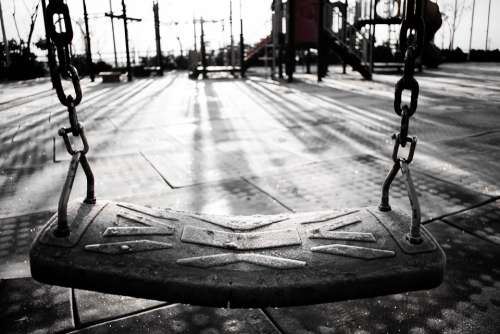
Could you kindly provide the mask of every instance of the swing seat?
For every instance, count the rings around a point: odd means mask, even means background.
[[[218,216],[147,207],[124,203],[98,201],[96,205],[73,202],[68,207],[70,236],[57,238],[53,233],[57,225],[57,214],[50,219],[37,236],[30,252],[31,276],[42,283],[136,297],[207,306],[234,307],[255,307],[303,305],[377,296],[436,287],[442,282],[446,256],[438,244],[426,229],[422,227],[422,243],[412,245],[406,238],[410,217],[398,211],[381,212],[375,207],[358,209],[248,216]]]

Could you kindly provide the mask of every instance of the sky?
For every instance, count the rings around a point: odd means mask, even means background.
[[[162,44],[163,53],[179,53],[181,43],[184,51],[192,49],[194,44],[193,17],[202,17],[206,20],[219,20],[215,23],[207,23],[205,27],[206,39],[213,49],[230,42],[229,17],[229,0],[159,0]],[[232,0],[233,8],[233,32],[236,43],[239,37],[240,2],[244,28],[245,42],[255,43],[268,34],[271,28],[271,14],[270,7],[272,0]],[[126,0],[127,14],[132,17],[142,18],[142,22],[129,23],[129,37],[131,48],[137,58],[141,55],[154,55],[155,49],[152,0]],[[113,46],[110,19],[103,15],[109,11],[109,0],[86,0],[90,21],[90,31],[94,60],[98,59],[113,62]],[[26,40],[29,32],[30,17],[39,0],[0,0],[3,10],[7,38],[19,39],[15,25],[16,21],[22,39]],[[460,15],[455,36],[455,45],[467,51],[469,47],[471,17],[473,0],[457,0]],[[489,0],[475,0],[476,4],[472,48],[484,49],[485,45],[488,5]],[[81,54],[84,50],[83,33],[79,27],[83,27],[83,0],[67,0],[73,22],[75,34],[73,42],[74,51]],[[500,20],[496,20],[495,13],[500,13],[500,0],[491,0],[491,9],[489,49],[500,48]],[[115,19],[115,34],[119,61],[124,61],[124,41],[123,22]],[[449,45],[451,20],[444,21],[442,29],[436,34],[435,42],[440,47]],[[448,17],[453,17],[454,0],[437,0],[442,12]],[[40,10],[33,37],[34,42],[44,36],[41,11]],[[121,0],[111,0],[114,14],[121,14]],[[385,29],[381,28],[380,33],[382,37]],[[356,0],[349,0],[350,5]],[[199,24],[196,28],[199,35]]]

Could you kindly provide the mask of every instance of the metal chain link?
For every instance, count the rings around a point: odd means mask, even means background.
[[[77,70],[71,63],[71,45],[73,37],[73,30],[68,5],[62,0],[49,0],[47,7],[44,0],[42,4],[45,9],[45,24],[48,48],[51,50],[56,49],[56,57],[53,52],[48,51],[49,64],[53,86],[60,102],[67,108],[69,123],[69,127],[59,129],[58,133],[63,139],[66,149],[72,157],[65,184],[59,201],[58,214],[58,226],[54,232],[57,237],[67,237],[70,233],[67,218],[67,205],[78,166],[81,165],[87,178],[87,195],[84,202],[88,204],[96,204],[94,189],[94,177],[86,156],[89,150],[89,145],[85,133],[83,125],[79,122],[76,108],[82,100],[82,93],[79,76]],[[70,79],[74,90],[74,95],[65,93],[62,82],[63,79]],[[83,148],[75,149],[69,137],[68,133],[81,140]]]
[[[412,162],[417,142],[417,137],[408,137],[410,118],[415,114],[418,105],[419,85],[414,76],[416,59],[420,54],[423,48],[425,31],[424,30],[423,8],[424,0],[406,0],[406,6],[404,10],[404,18],[401,25],[400,36],[400,51],[405,54],[403,75],[397,82],[395,86],[394,111],[401,119],[400,131],[393,135],[394,145],[392,156],[394,164],[385,181],[382,188],[382,198],[379,207],[380,211],[390,211],[389,198],[389,189],[397,173],[401,170],[404,176],[412,209],[412,218],[410,231],[407,237],[410,243],[415,244],[422,242],[420,230],[420,207],[409,169],[409,164]],[[405,90],[410,90],[410,105],[402,104],[402,95]],[[410,142],[409,152],[407,157],[399,157],[399,151],[400,147],[404,147]]]

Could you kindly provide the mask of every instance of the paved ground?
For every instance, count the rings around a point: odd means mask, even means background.
[[[492,333],[500,331],[500,270],[497,263],[500,253],[500,66],[491,64],[448,65],[420,76],[421,94],[418,114],[412,119],[411,132],[419,137],[413,172],[427,226],[445,249],[448,262],[445,282],[437,289],[371,299],[293,308],[241,310],[207,308],[157,302],[42,285],[30,279],[27,252],[36,230],[54,212],[69,158],[56,134],[58,128],[66,124],[66,112],[59,104],[47,80],[0,85],[0,303],[0,333],[80,332],[245,333],[348,333],[390,332],[433,333]],[[135,203],[214,213],[242,214],[273,213],[371,205],[378,204],[381,183],[390,166],[391,134],[397,130],[399,119],[392,110],[393,86],[398,76],[376,75],[373,82],[366,82],[354,73],[343,76],[335,73],[319,85],[312,75],[298,75],[299,81],[293,84],[273,82],[261,76],[251,76],[246,80],[235,80],[222,77],[205,81],[189,81],[186,73],[169,73],[162,78],[136,80],[132,83],[110,84],[83,82],[84,100],[78,109],[80,118],[84,121],[91,146],[90,161],[96,175],[98,197],[131,201]],[[404,187],[399,180],[393,190],[393,204],[408,208]],[[84,193],[83,177],[78,176],[73,197],[82,197]]]

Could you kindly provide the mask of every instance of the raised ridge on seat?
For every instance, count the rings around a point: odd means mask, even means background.
[[[273,215],[243,216],[221,216],[198,214],[112,202],[97,202],[97,204],[72,203],[68,207],[68,220],[71,234],[64,238],[54,236],[53,232],[57,225],[56,214],[37,236],[30,253],[32,274],[35,279],[44,283],[159,300],[211,306],[252,307],[300,305],[374,296],[436,287],[442,281],[445,259],[443,251],[428,232],[422,227],[423,241],[419,244],[410,244],[405,237],[411,218],[397,211],[381,212],[376,208],[367,208]]]

